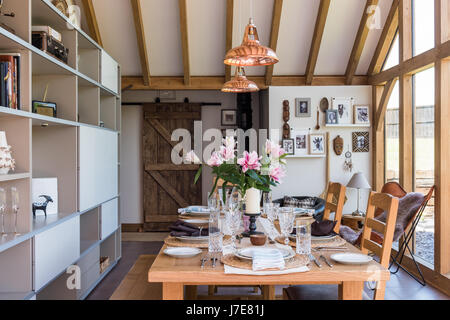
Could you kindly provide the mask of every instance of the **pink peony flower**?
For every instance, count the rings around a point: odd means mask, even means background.
[[[272,156],[272,158],[278,158],[285,154],[285,150],[278,144],[275,143],[270,140],[267,140],[266,143],[266,152],[267,154]]]
[[[223,144],[225,147],[225,148],[234,150],[236,145],[236,143],[234,137],[230,137],[228,136],[224,139],[223,140]]]
[[[185,157],[185,161],[189,163],[200,164],[201,162],[197,155],[196,155],[194,151],[191,151],[187,153]]]
[[[238,159],[237,162],[242,168],[242,170],[245,174],[248,170],[259,170],[261,169],[261,165],[260,161],[263,157],[258,157],[258,155],[254,150],[252,153],[248,153],[246,150],[243,155],[243,158]]]
[[[207,162],[208,166],[213,167],[218,167],[223,164],[223,161],[220,156],[217,152],[214,152],[211,157]]]
[[[222,146],[221,145],[220,151],[220,155],[223,160],[223,161],[227,162],[234,159],[235,157],[235,152],[234,148],[229,148]]]
[[[281,183],[281,179],[285,177],[285,171],[282,166],[275,166],[270,168],[270,172],[269,174],[270,178],[276,182]]]

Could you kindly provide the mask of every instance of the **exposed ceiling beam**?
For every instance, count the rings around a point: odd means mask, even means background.
[[[388,14],[386,22],[382,32],[380,38],[370,65],[368,71],[368,75],[372,75],[380,72],[388,54],[398,29],[398,8],[399,0],[393,0],[391,8]]]
[[[386,112],[388,103],[394,88],[397,81],[397,78],[389,80],[384,88],[380,101],[380,105],[378,107],[375,122],[376,120],[376,131],[380,131],[382,130],[382,126],[384,122]]]
[[[92,0],[83,0],[83,5],[91,37],[102,47],[103,47],[101,36],[98,25]]]
[[[373,15],[376,10],[371,10],[372,6],[378,6],[378,0],[367,0],[356,37],[349,60],[347,65],[346,74],[346,81],[349,86],[352,82],[352,79],[356,72],[357,67],[358,67],[363,50],[370,30],[369,27],[369,18]]]
[[[313,37],[308,60],[306,71],[306,81],[307,85],[312,84],[318,56],[326,22],[327,17],[331,1],[332,0],[321,0],[319,8]]]
[[[146,40],[142,16],[142,12],[141,7],[140,0],[130,0],[132,8],[136,33],[137,40],[139,52],[144,84],[149,85],[150,83],[150,70]]]
[[[181,33],[182,51],[184,71],[184,84],[189,87],[191,78],[190,73],[190,66],[189,49],[188,32],[187,9],[187,0],[179,0],[180,20],[180,29]]]
[[[281,18],[283,4],[283,0],[275,0],[274,3],[272,22],[270,41],[269,47],[275,51],[277,50],[277,45],[278,41],[279,33]],[[270,86],[272,81],[273,73],[274,69],[274,65],[271,65],[266,68],[266,85]]]
[[[234,13],[234,0],[227,0],[227,6],[226,11],[227,9],[226,18],[226,52],[227,52],[232,49],[233,41],[233,35]],[[227,82],[231,80],[231,66],[227,65],[225,65],[225,81]]]
[[[191,82],[189,86],[185,85],[184,81],[184,77],[157,77],[153,76],[151,83],[149,86],[144,85],[142,78],[138,76],[134,77],[123,76],[122,79],[122,89],[133,90],[220,90],[223,86],[225,77],[221,76],[199,77],[195,76],[191,77]],[[306,76],[274,76],[272,79],[272,85],[277,86],[306,86]],[[346,80],[345,76],[316,76],[310,85],[317,86],[335,86],[346,85],[345,80]],[[249,76],[248,78],[256,83],[260,89],[266,89],[269,87],[265,83],[265,76],[261,76],[253,77]],[[368,76],[355,76],[352,85],[368,85]]]

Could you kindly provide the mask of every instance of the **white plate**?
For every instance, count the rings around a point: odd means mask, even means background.
[[[367,255],[354,253],[337,253],[330,256],[333,260],[337,262],[342,264],[355,265],[360,265],[370,263],[373,259],[373,258]]]
[[[179,258],[191,258],[196,256],[201,253],[202,253],[202,250],[197,248],[183,247],[177,247],[175,248],[166,248],[164,251],[165,254],[172,257]]]
[[[279,251],[283,254],[282,255],[285,260],[290,259],[295,256],[295,253],[291,250],[280,248],[264,248],[253,247],[249,247],[238,250],[235,254],[238,258],[246,260],[252,260],[253,256],[256,251],[263,251],[266,253],[270,253],[274,251]]]
[[[210,212],[188,212],[184,213],[184,215],[193,216],[193,217],[195,216],[202,217],[209,216],[210,214]]]
[[[210,239],[209,238],[208,236],[192,237],[184,236],[180,236],[182,237],[177,237],[175,238],[183,242],[206,242]]]
[[[338,235],[329,235],[327,236],[312,236],[311,239],[313,241],[328,241],[333,240],[338,237],[336,236]]]
[[[209,224],[209,220],[203,219],[187,219],[185,220],[184,221],[184,222],[189,223],[195,225],[207,225]]]

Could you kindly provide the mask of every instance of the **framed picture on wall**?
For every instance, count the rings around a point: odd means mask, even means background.
[[[308,155],[308,147],[309,143],[308,139],[309,133],[308,131],[293,131],[291,135],[291,136],[294,140],[295,146],[295,155],[297,156]]]
[[[325,154],[325,135],[323,134],[311,134],[310,137],[310,154],[315,155]]]
[[[291,155],[295,155],[295,152],[294,139],[283,139],[282,142],[283,149],[285,150],[286,154]]]
[[[297,98],[295,101],[295,113],[296,117],[304,118],[308,118],[311,117],[311,99],[309,98]]]
[[[221,111],[221,125],[224,126],[236,126],[237,124],[237,110],[227,109],[225,109]]]
[[[361,153],[365,152],[369,152],[370,148],[369,132],[353,132],[352,134],[352,138],[353,152],[357,153],[357,152]]]
[[[326,110],[326,124],[338,124],[338,111],[336,110]]]
[[[370,118],[369,113],[370,115],[370,109],[368,105],[358,105],[354,106],[354,123],[357,124],[370,124]]]
[[[338,114],[338,122],[336,123],[343,124],[352,124],[353,122],[353,111],[354,99],[352,98],[332,98],[332,110],[336,110]]]

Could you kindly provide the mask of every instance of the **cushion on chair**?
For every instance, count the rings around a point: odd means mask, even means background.
[[[399,200],[399,205],[396,223],[393,240],[394,242],[398,241],[403,234],[408,225],[415,216],[418,211],[422,205],[425,198],[424,194],[418,193],[409,193]],[[386,211],[376,218],[378,220],[385,223],[387,218]]]
[[[344,225],[342,225],[339,230],[339,233],[342,238],[353,245],[356,245],[362,232],[363,231],[357,232],[349,227]]]
[[[292,286],[284,289],[284,296],[289,300],[338,300],[338,285],[303,285],[301,286]]]

